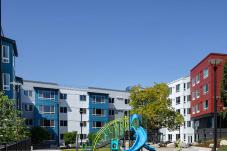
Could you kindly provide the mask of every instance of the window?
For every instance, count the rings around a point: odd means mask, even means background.
[[[80,101],[86,101],[86,95],[80,95]]]
[[[2,46],[2,62],[5,63],[9,63],[9,55],[10,57],[9,52],[9,46],[3,45]]]
[[[105,113],[104,109],[93,109],[93,111],[92,115],[95,116],[104,116],[105,114]]]
[[[184,103],[186,103],[186,96],[184,96]]]
[[[187,127],[191,127],[191,121],[187,121]]]
[[[31,119],[25,119],[25,122],[26,126],[32,126],[33,124],[33,120]]]
[[[4,73],[2,74],[3,84],[3,90],[10,90],[10,74]]]
[[[196,104],[196,113],[199,113],[200,112],[200,108],[199,104]]]
[[[186,89],[186,83],[183,84],[184,90],[185,92]]]
[[[169,87],[169,94],[172,94],[172,87]]]
[[[80,139],[86,139],[87,137],[87,135],[85,134],[80,134]]]
[[[180,92],[180,84],[177,84],[176,87],[176,92]]]
[[[130,102],[130,100],[129,99],[125,99],[125,104],[129,104]]]
[[[203,106],[206,111],[208,108],[208,100],[206,100],[203,102]]]
[[[199,83],[200,81],[200,74],[196,75],[196,83]]]
[[[93,122],[92,125],[93,128],[100,128],[105,125],[104,124],[104,123],[99,121],[95,121],[97,122]]]
[[[180,104],[180,96],[178,97],[176,97],[176,105]]]
[[[40,104],[39,109],[40,114],[54,114],[55,113],[54,108],[54,106],[42,105],[41,106]]]
[[[191,114],[191,108],[187,108],[187,114]]]
[[[125,99],[125,104],[129,104],[130,102],[130,100],[129,99]]]
[[[206,94],[208,93],[208,84],[205,84],[203,87],[203,93]]]
[[[67,99],[67,94],[65,93],[60,93],[60,99],[64,99],[63,100]]]
[[[86,121],[82,121],[81,123],[80,121],[80,127],[86,127]]]
[[[85,114],[86,114],[86,108],[80,108],[80,113]]]
[[[186,116],[186,109],[184,107],[184,116]]]
[[[32,90],[24,90],[24,94],[25,96],[32,97]]]
[[[105,97],[103,96],[93,95],[92,97],[93,101],[91,102],[96,103],[105,103]]]
[[[129,115],[129,111],[124,111],[124,116],[128,116]]]
[[[109,103],[114,103],[114,98],[109,98]]]
[[[176,140],[179,140],[180,138],[180,134],[176,134]]]
[[[190,82],[187,82],[187,89],[191,88],[190,87]]]
[[[60,134],[60,139],[63,140],[64,138],[64,134]]]
[[[60,120],[60,126],[67,126],[67,121],[65,120]]]
[[[195,78],[192,78],[192,86],[196,85],[195,84]]]
[[[33,104],[24,104],[24,111],[31,112],[33,111]]]
[[[196,98],[199,98],[200,96],[200,91],[198,90],[196,90]]]
[[[186,122],[184,120],[184,128],[186,128]]]
[[[109,115],[114,115],[115,113],[115,111],[113,110],[109,110]]]
[[[172,141],[172,134],[168,134],[168,139],[171,143]]]
[[[187,101],[189,102],[191,99],[190,95],[187,95]]]
[[[54,99],[55,93],[54,91],[53,91],[39,90],[38,93],[38,98],[43,99]]]
[[[208,76],[208,68],[207,68],[203,70],[203,77],[205,80]]]
[[[192,100],[195,100],[195,96],[196,96],[195,92],[192,92]]]
[[[60,113],[67,113],[67,107],[60,107]]]
[[[195,106],[192,106],[192,114],[195,114]]]
[[[54,127],[55,123],[54,125],[54,120],[41,119],[40,122],[40,126],[43,127]]]
[[[180,113],[180,109],[177,109],[176,112]]]

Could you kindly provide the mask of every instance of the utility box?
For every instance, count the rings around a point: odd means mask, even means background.
[[[111,143],[110,151],[119,151],[119,140],[117,139],[113,139],[112,138]]]

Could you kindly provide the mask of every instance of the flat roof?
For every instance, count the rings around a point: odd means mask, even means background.
[[[88,87],[88,89],[92,89],[101,90],[111,91],[122,92],[129,92],[125,90],[124,90],[110,89],[106,88],[92,87]]]
[[[221,53],[209,53],[206,57],[201,60],[198,64],[193,67],[190,71],[194,70],[194,69],[198,66],[205,60],[210,56],[212,55],[225,56],[227,57],[227,54]]]

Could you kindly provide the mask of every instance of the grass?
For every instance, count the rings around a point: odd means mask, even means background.
[[[102,148],[98,149],[95,150],[99,151],[110,151],[110,149],[108,148]],[[75,151],[75,149],[63,149],[60,151]],[[79,151],[82,151],[80,148]]]
[[[227,151],[227,146],[222,146],[222,147],[217,150],[219,151]]]

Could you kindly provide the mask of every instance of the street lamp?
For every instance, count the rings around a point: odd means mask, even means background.
[[[217,97],[216,93],[217,95],[216,88],[216,83],[217,85],[216,77],[217,65],[219,65],[222,61],[222,59],[210,59],[209,62],[212,66],[213,64],[214,76],[214,142],[213,151],[216,151],[217,145],[217,102],[216,98],[217,100],[216,96]]]

